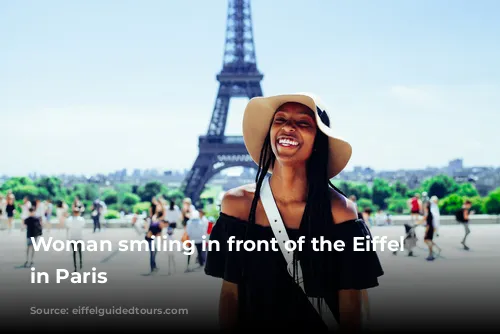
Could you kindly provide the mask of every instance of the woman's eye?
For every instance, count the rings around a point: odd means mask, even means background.
[[[281,117],[279,117],[275,119],[275,123],[279,123],[287,121],[283,118]]]
[[[299,126],[306,127],[311,125],[307,122],[298,122]]]

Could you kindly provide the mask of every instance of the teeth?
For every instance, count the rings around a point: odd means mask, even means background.
[[[293,140],[287,139],[279,139],[279,144],[282,144],[288,146],[297,146],[298,144],[299,143]]]

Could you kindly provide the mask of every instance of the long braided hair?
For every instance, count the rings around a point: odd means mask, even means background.
[[[345,196],[345,194],[332,184],[328,177],[328,137],[317,128],[317,132],[314,140],[312,153],[306,164],[306,171],[308,188],[306,204],[303,218],[300,228],[304,232],[306,242],[300,262],[302,267],[308,267],[307,272],[310,272],[320,290],[324,292],[328,279],[324,274],[328,264],[325,257],[325,252],[318,252],[312,251],[312,247],[307,247],[307,241],[313,238],[318,238],[326,233],[327,229],[333,225],[333,217],[331,211],[330,188],[334,189]],[[258,169],[255,180],[256,184],[256,188],[249,215],[248,222],[255,225],[255,215],[258,202],[260,198],[260,190],[268,172],[270,167],[274,167],[276,159],[271,147],[270,129],[273,121],[271,121],[268,133],[264,141],[261,151]],[[293,274],[294,281],[298,282],[297,270],[298,258],[294,253]],[[329,126],[329,120],[326,114],[322,117],[324,124]],[[321,299],[316,299],[317,305],[321,309]]]

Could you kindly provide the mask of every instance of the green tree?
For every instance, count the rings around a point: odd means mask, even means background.
[[[373,183],[372,190],[372,200],[375,205],[384,210],[387,208],[386,199],[390,198],[392,194],[392,191],[390,186],[386,180],[378,178],[376,178]]]
[[[395,213],[402,214],[408,211],[407,200],[408,199],[402,198],[398,193],[398,197],[392,197],[386,200],[387,210],[392,213]]]
[[[143,212],[149,212],[150,204],[150,202],[142,202],[135,204],[133,207],[133,212],[139,214],[140,214]]]
[[[106,205],[110,205],[117,204],[118,202],[118,194],[115,190],[111,189],[106,189],[108,190],[104,191],[102,196],[103,200],[106,204]]]
[[[393,194],[398,194],[403,198],[407,198],[409,193],[409,187],[405,184],[399,181],[396,181],[395,183],[391,185],[391,187]]]
[[[35,184],[38,188],[42,188],[46,189],[48,196],[52,198],[56,198],[61,196],[62,194],[62,183],[60,179],[56,177],[43,177],[35,182]]]
[[[123,204],[128,206],[132,206],[140,202],[140,198],[138,195],[128,192],[127,192],[123,194],[123,198],[122,202]]]
[[[425,180],[422,184],[421,188],[425,191],[427,191],[429,196],[436,196],[441,199],[446,197],[451,194],[455,193],[459,190],[459,186],[454,180],[454,179],[446,175],[438,175]]]
[[[369,187],[364,183],[348,181],[336,181],[338,182],[334,182],[334,185],[345,194],[348,196],[354,195],[357,199],[364,198],[371,198],[371,193]]]
[[[473,184],[469,183],[463,183],[459,185],[459,188],[457,192],[458,195],[468,197],[472,197],[479,196],[479,194],[477,190]]]
[[[34,183],[30,178],[26,177],[12,177],[5,181],[0,188],[1,191],[7,192],[8,190],[12,190],[20,186],[34,185]]]
[[[457,194],[452,194],[448,196],[439,201],[440,212],[443,214],[454,214],[457,210],[461,208],[464,202],[464,201],[463,197]]]
[[[40,199],[45,199],[48,194],[46,190],[42,188],[39,188],[32,184],[28,185],[25,185],[19,184],[14,188],[13,187],[12,192],[16,198],[20,200],[27,196],[30,201],[33,201],[38,198],[42,197],[44,197]]]
[[[474,210],[476,214],[482,214],[486,212],[485,207],[485,202],[486,198],[483,198],[479,196],[475,196],[473,197],[468,197],[471,202],[471,210]]]
[[[151,201],[152,197],[157,196],[161,194],[165,191],[166,191],[166,187],[161,183],[157,181],[147,182],[144,186],[141,186],[138,190],[138,194],[143,202],[150,201]]]
[[[368,208],[372,211],[377,211],[378,207],[374,205],[372,201],[369,199],[365,198],[361,198],[357,201],[358,211],[362,212],[366,209]]]
[[[497,188],[497,189],[489,193],[484,202],[484,210],[489,214],[500,214],[500,188]]]

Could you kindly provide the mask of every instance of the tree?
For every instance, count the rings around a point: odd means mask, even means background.
[[[46,189],[48,196],[52,198],[56,198],[61,196],[62,194],[62,183],[60,179],[56,177],[43,177],[35,182],[35,184],[38,188],[42,188]]]
[[[106,205],[110,205],[117,204],[118,202],[118,194],[115,190],[109,189],[105,191],[102,196],[103,200],[106,204]]]
[[[399,181],[396,181],[391,187],[393,193],[401,195],[401,197],[405,198],[408,197],[409,189],[407,185]]]
[[[143,202],[147,202],[151,201],[152,197],[157,196],[164,192],[164,189],[166,192],[166,188],[160,182],[156,181],[152,181],[147,183],[143,186],[138,189],[138,194]]]
[[[372,202],[370,199],[362,198],[360,198],[357,202],[358,210],[359,212],[363,212],[364,210],[368,208],[369,209],[372,211],[376,211],[377,209],[377,208]]]
[[[437,196],[439,199],[444,198],[449,195],[455,193],[459,190],[459,186],[454,180],[454,179],[446,175],[439,175],[425,180],[422,185],[422,189],[428,192],[428,196]]]
[[[364,198],[371,198],[371,194],[370,190],[366,184],[362,183],[353,182],[347,181],[338,181],[340,182],[335,182],[334,185],[341,191],[348,196],[354,195],[357,199]]]
[[[128,192],[123,194],[123,199],[122,203],[125,205],[130,206],[132,206],[140,202],[140,198],[138,195]]]
[[[485,202],[486,198],[483,198],[479,196],[473,196],[475,197],[470,197],[469,199],[471,202],[471,210],[473,210],[478,214],[482,214],[486,212],[485,207]]]
[[[387,199],[386,202],[387,206],[387,210],[392,213],[396,213],[401,214],[406,213],[404,212],[408,210],[407,201],[406,199],[398,196],[399,197],[392,197]]]
[[[487,197],[485,199],[484,206],[484,210],[489,214],[500,214],[500,188],[497,188],[497,189],[489,193]]]
[[[391,188],[386,180],[376,178],[373,183],[372,190],[372,199],[373,203],[381,209],[385,210],[387,207],[386,199],[390,198],[392,193]]]
[[[457,210],[461,208],[464,202],[464,200],[460,195],[456,194],[452,194],[442,199],[439,204],[440,210],[441,213],[446,214],[454,214]]]
[[[459,185],[459,188],[457,194],[461,196],[470,197],[474,197],[479,195],[479,194],[477,190],[473,184],[469,183],[463,183]]]

